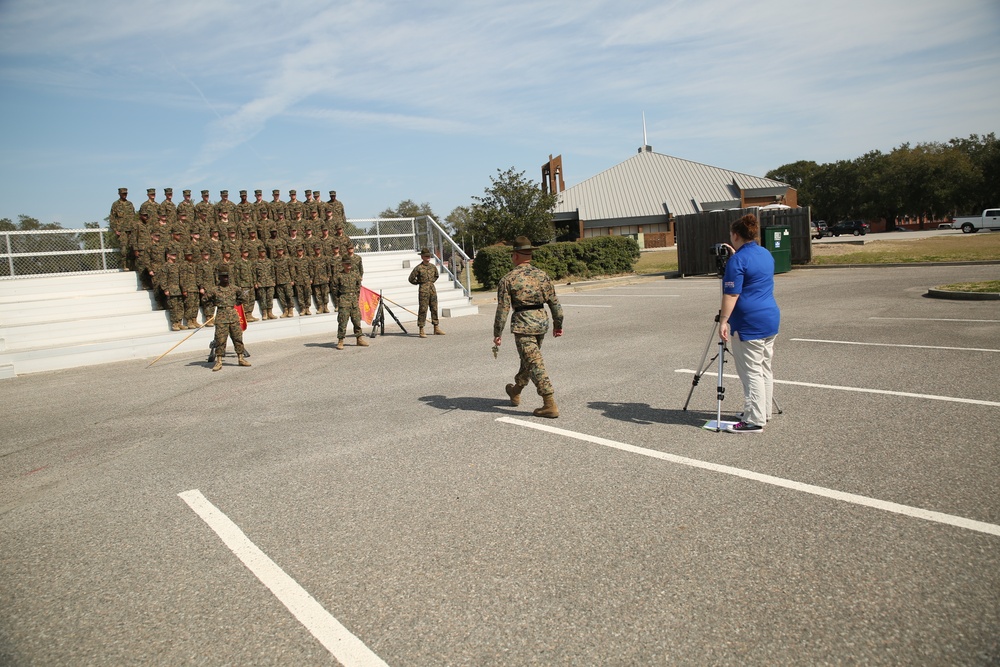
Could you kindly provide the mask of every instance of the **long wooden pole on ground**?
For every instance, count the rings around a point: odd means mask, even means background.
[[[212,323],[215,318],[215,314],[204,323],[201,325],[194,331],[189,334],[158,357],[147,366],[147,369],[164,357],[202,329]]]

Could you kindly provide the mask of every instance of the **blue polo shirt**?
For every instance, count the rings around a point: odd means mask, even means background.
[[[740,340],[754,340],[777,335],[780,321],[780,312],[774,297],[774,259],[770,252],[754,241],[749,241],[740,247],[728,260],[723,279],[723,290],[725,294],[740,296],[729,319],[730,329],[739,333]]]

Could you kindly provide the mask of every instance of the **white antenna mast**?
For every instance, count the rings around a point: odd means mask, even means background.
[[[644,111],[642,112],[643,134],[643,145],[646,146],[648,145],[646,129],[646,125]]]

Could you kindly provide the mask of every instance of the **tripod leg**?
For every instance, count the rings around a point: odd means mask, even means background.
[[[686,400],[682,409],[686,411],[692,396],[694,389],[699,383],[700,379],[707,369],[706,360],[713,341],[717,336],[719,324],[718,314],[708,337],[703,355],[699,363],[690,389]]]
[[[718,343],[719,347],[718,360],[718,374],[717,397],[717,409],[716,432],[721,431],[721,410],[722,402],[725,397],[725,389],[723,385],[723,381],[725,357],[726,350],[724,341],[720,338]]]

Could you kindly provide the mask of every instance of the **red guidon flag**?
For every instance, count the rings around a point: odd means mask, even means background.
[[[247,320],[242,303],[238,305],[234,306],[234,308],[238,314],[241,330],[244,331],[247,329]]]
[[[367,324],[371,325],[377,309],[380,297],[373,291],[361,285],[359,297],[359,307],[361,315],[361,319]]]

